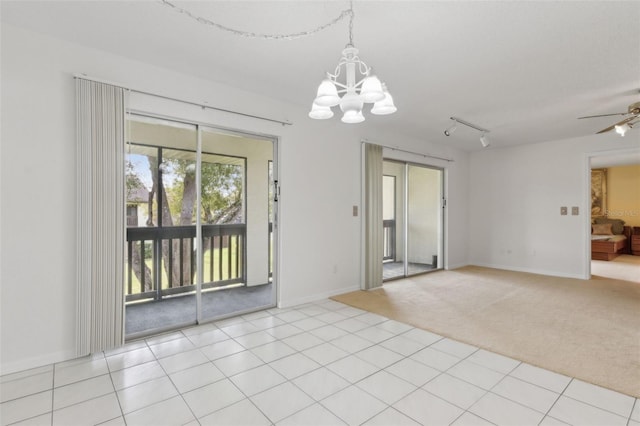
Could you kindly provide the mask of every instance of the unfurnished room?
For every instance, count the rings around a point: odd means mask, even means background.
[[[0,425],[368,425],[553,425],[640,426],[640,1],[127,0],[0,0]]]

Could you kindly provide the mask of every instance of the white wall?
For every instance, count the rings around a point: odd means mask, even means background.
[[[587,235],[590,205],[587,155],[640,147],[640,132],[630,131],[624,139],[612,132],[605,134],[502,149],[491,149],[472,153],[470,163],[470,224],[469,228],[470,244],[469,261],[473,264],[506,269],[580,278],[587,278],[589,240]],[[572,216],[570,209],[574,206],[580,207],[580,216]],[[569,208],[569,216],[560,216],[561,205]]]
[[[360,288],[361,216],[352,217],[352,205],[361,205],[360,139],[366,138],[420,152],[456,158],[455,163],[447,163],[449,204],[448,237],[449,266],[466,264],[468,156],[453,149],[433,146],[424,141],[387,133],[370,125],[346,126],[338,120],[314,121],[306,118],[307,108],[283,103],[240,90],[26,31],[2,24],[2,86],[1,231],[0,300],[1,368],[4,373],[67,359],[73,356],[75,344],[75,251],[76,247],[75,194],[76,182],[74,73],[83,73],[137,89],[258,115],[290,120],[295,125],[287,126],[206,110],[206,117],[195,117],[215,125],[278,136],[281,184],[280,219],[279,303],[284,306]]]

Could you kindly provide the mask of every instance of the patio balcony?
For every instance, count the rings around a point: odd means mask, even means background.
[[[145,227],[127,228],[127,245],[126,302],[141,300],[160,300],[165,297],[195,291],[196,277],[196,259],[197,253],[195,249],[196,226],[177,226],[175,227]],[[202,233],[204,253],[203,260],[203,289],[225,286],[245,282],[245,251],[246,225],[242,224],[202,225]]]
[[[196,266],[196,226],[176,226],[172,227],[127,227],[126,240],[127,261],[125,268],[126,333],[129,339],[147,331],[195,322]],[[203,256],[202,263],[203,281],[201,286],[203,298],[203,317],[209,319],[227,316],[235,312],[246,311],[271,304],[271,283],[272,269],[271,242],[269,246],[269,281],[261,285],[247,287],[246,272],[246,224],[202,225],[202,238]],[[270,242],[272,237],[272,224],[269,225]]]

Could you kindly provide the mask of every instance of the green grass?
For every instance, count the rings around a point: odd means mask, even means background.
[[[236,264],[236,251],[237,241],[231,241],[231,269],[229,272],[229,248],[224,248],[221,250],[217,248],[213,249],[213,280],[211,280],[211,261],[212,251],[208,250],[204,252],[203,261],[203,282],[219,281],[240,275],[242,271],[237,271]],[[132,287],[131,292],[128,292],[128,285],[129,273],[128,268],[125,264],[125,294],[137,294],[141,292],[141,284],[134,272],[132,276]],[[167,276],[167,270],[163,259],[161,262],[161,271],[162,289],[169,289],[169,282]],[[145,264],[151,271],[152,279],[153,277],[153,263],[152,259],[146,259]],[[221,255],[222,259],[222,268],[220,271],[219,259]],[[242,268],[242,261],[240,261],[240,268]]]

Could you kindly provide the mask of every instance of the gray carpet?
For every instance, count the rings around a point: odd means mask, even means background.
[[[196,302],[194,294],[170,298],[159,301],[126,305],[126,317],[125,332],[126,336],[138,335],[155,330],[165,330],[172,327],[179,327],[195,323],[196,313]],[[273,306],[272,289],[272,283],[249,287],[239,287],[202,293],[202,316],[205,320],[228,316],[234,313],[265,307]]]

